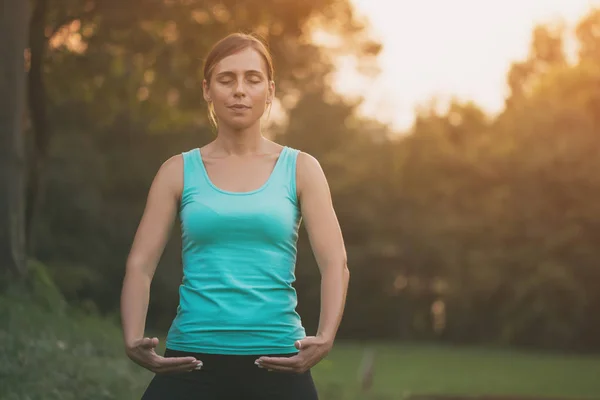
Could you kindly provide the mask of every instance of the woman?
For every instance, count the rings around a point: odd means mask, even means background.
[[[259,399],[314,400],[317,394],[310,371],[331,349],[343,313],[349,276],[343,239],[332,204],[328,184],[319,163],[312,156],[268,140],[261,135],[261,118],[274,97],[273,69],[271,56],[263,43],[251,35],[233,34],[217,42],[205,60],[203,87],[211,120],[217,127],[216,139],[200,149],[194,149],[172,157],[161,166],[150,188],[146,206],[128,258],[121,299],[122,322],[127,355],[136,363],[156,373],[142,399]],[[182,229],[183,277],[177,314],[168,333],[164,358],[155,352],[159,339],[143,337],[151,282],[178,211]],[[321,312],[317,334],[307,337],[296,309],[296,293],[293,287],[298,231],[300,220],[304,221],[321,274]]]

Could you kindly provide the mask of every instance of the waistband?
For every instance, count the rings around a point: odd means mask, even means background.
[[[299,353],[298,352],[290,353],[276,354],[270,353],[266,354],[250,355],[215,354],[211,353],[202,353],[183,351],[166,348],[164,353],[164,357],[194,357],[198,360],[202,361],[203,365],[202,370],[211,369],[220,369],[225,368],[229,369],[255,367],[256,369],[255,360],[262,356],[275,357],[291,357]]]

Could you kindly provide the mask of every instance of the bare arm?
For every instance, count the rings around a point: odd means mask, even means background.
[[[182,173],[183,167],[181,156],[177,156],[170,159],[163,164],[156,175],[149,191],[146,205],[127,260],[121,299],[121,309],[124,341],[129,346],[134,341],[144,336],[145,324],[149,300],[150,286],[157,266],[169,238],[176,214],[178,201],[183,183]]]
[[[345,246],[339,223],[333,207],[329,186],[322,168],[316,159],[305,153],[300,153],[298,157],[298,191],[304,223],[308,234],[311,246],[321,274],[321,305],[319,325],[317,335],[322,338],[331,346],[335,338],[344,310],[349,279]]]
[[[154,350],[158,343],[158,338],[145,338],[144,333],[150,294],[150,286],[158,264],[170,235],[177,212],[177,208],[183,187],[183,161],[181,156],[175,156],[164,163],[157,173],[150,188],[144,212],[134,239],[127,261],[121,296],[121,319],[126,352],[131,359],[142,366],[155,372],[166,372],[190,370],[198,366],[197,361],[193,357],[166,359],[157,355]]]

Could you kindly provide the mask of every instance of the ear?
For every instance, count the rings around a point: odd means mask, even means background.
[[[202,83],[203,89],[203,96],[205,100],[206,101],[210,103],[211,101],[208,84],[205,78]]]
[[[267,100],[266,99],[267,104],[271,104],[274,98],[275,92],[275,85],[274,81],[271,80],[269,83],[268,93]]]

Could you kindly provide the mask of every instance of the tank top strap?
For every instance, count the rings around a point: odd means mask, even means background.
[[[300,150],[285,146],[281,152],[279,161],[278,160],[274,178],[275,187],[285,187],[285,188],[290,199],[295,203],[297,199],[296,176],[297,157],[300,152]]]
[[[198,158],[199,149],[195,148],[181,153],[183,160],[183,187],[181,199],[182,201],[182,207],[187,202],[190,196],[198,190],[198,184],[199,184],[202,171],[202,166],[199,156]]]

